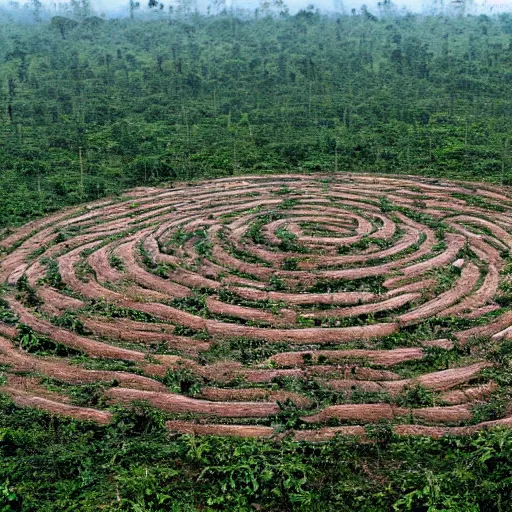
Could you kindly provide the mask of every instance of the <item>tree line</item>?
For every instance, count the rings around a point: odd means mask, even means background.
[[[96,199],[135,186],[226,175],[286,171],[387,172],[512,182],[510,150],[512,100],[508,91],[512,72],[512,15],[451,17],[413,15],[376,17],[364,9],[357,14],[328,16],[311,7],[292,14],[243,18],[225,10],[213,17],[195,13],[179,18],[105,20],[94,16],[73,19],[60,16],[38,24],[4,23],[0,31],[0,226],[16,224],[65,205]]]

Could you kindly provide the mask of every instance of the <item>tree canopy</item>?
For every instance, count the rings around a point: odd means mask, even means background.
[[[288,170],[310,172],[331,170],[412,173],[511,182],[509,151],[512,119],[512,102],[509,92],[512,57],[512,15],[455,18],[435,16],[370,17],[364,14],[332,17],[307,8],[295,14],[244,19],[228,13],[148,20],[55,17],[48,23],[3,25],[0,38],[0,195],[0,222],[5,226],[62,206],[118,192],[126,187],[202,177]]]

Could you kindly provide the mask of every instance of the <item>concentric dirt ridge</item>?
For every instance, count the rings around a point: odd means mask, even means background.
[[[291,435],[298,440],[324,440],[338,434],[366,436],[368,426],[386,420],[398,434],[424,435],[467,434],[495,424],[509,424],[510,408],[506,405],[499,417],[487,422],[475,411],[501,391],[492,376],[503,364],[495,354],[512,335],[509,252],[512,248],[512,194],[505,188],[412,177],[340,174],[290,175],[239,177],[131,191],[126,196],[64,211],[30,223],[0,241],[0,365],[6,378],[2,389],[18,404],[47,410],[56,414],[108,424],[115,404],[146,403],[165,412],[172,432],[269,437]],[[89,400],[83,393],[93,386]]]

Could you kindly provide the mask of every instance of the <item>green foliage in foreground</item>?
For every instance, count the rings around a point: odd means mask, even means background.
[[[470,438],[447,438],[440,440],[425,438],[397,438],[384,425],[371,428],[373,443],[360,444],[346,437],[322,444],[298,443],[287,440],[273,441],[168,435],[161,414],[141,407],[132,411],[119,411],[113,424],[105,427],[69,420],[55,418],[35,410],[16,408],[8,398],[0,398],[0,508],[3,512],[20,511],[166,511],[317,511],[458,511],[507,511],[512,502],[512,432],[508,429],[483,432]]]

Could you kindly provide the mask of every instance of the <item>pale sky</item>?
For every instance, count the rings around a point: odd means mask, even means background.
[[[348,13],[353,8],[359,8],[363,4],[367,5],[370,10],[377,12],[377,4],[379,0],[284,0],[292,13],[307,7],[309,3],[322,10],[330,11],[334,10],[336,4],[343,4]],[[512,0],[473,0],[476,12],[497,12],[512,11]],[[127,10],[129,0],[91,0],[98,12],[111,12]],[[398,9],[404,7],[413,12],[419,12],[423,11],[425,7],[432,4],[432,0],[392,0]],[[225,0],[228,6],[232,3],[238,7],[252,9],[256,8],[259,4],[259,0]],[[210,4],[214,4],[213,0],[196,0],[199,6],[205,7]],[[444,0],[445,6],[449,6],[452,0]],[[161,0],[166,5],[173,3],[168,0]],[[147,0],[140,0],[141,5],[145,5]],[[438,0],[438,4],[442,1]]]
[[[320,9],[331,11],[335,9],[335,5],[343,4],[348,13],[353,8],[358,8],[365,4],[371,10],[377,11],[377,4],[379,0],[283,0],[292,13],[306,7],[311,4]],[[475,7],[479,12],[497,12],[512,11],[512,0],[472,0]],[[432,4],[432,0],[392,0],[398,9],[404,7],[413,12],[420,12],[424,10],[424,7]],[[124,9],[128,4],[128,0],[91,0],[93,5],[98,9],[113,10]],[[228,7],[232,2],[236,7],[254,9],[259,5],[259,0],[225,0]],[[196,0],[199,6],[205,6],[215,3],[211,0]],[[452,0],[444,0],[445,6],[449,6]],[[170,4],[170,0],[161,0],[166,5]],[[145,5],[148,1],[140,0],[141,5]],[[440,4],[442,0],[437,0]]]
[[[346,11],[350,12],[351,8],[358,8],[364,4],[377,15],[377,4],[379,0],[284,0],[285,4],[289,7],[291,14],[311,4],[323,11],[335,11],[335,5],[344,5]],[[97,14],[104,14],[123,15],[128,13],[129,0],[90,0],[93,7]],[[474,13],[477,14],[482,12],[489,13],[512,12],[512,0],[472,0]],[[432,0],[393,0],[394,5],[399,9],[405,7],[410,11],[417,12],[428,11],[427,6],[432,5]],[[228,7],[231,3],[238,8],[254,10],[259,4],[259,0],[225,0]],[[215,0],[196,0],[199,7],[205,10],[207,5],[213,4]],[[59,0],[41,0],[48,4],[59,3]],[[166,6],[177,1],[175,0],[161,0]],[[15,0],[20,4],[29,3],[30,0]],[[0,5],[8,4],[10,0],[0,0]],[[141,5],[145,7],[148,0],[139,0]],[[444,4],[449,7],[452,0],[444,0]]]

